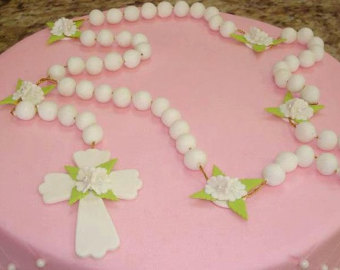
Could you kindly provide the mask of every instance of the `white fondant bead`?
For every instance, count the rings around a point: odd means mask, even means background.
[[[164,18],[165,18],[171,15],[172,13],[173,7],[171,3],[167,1],[162,1],[157,5],[158,15],[159,17]]]
[[[48,70],[48,76],[51,78],[55,80],[59,80],[65,77],[66,73],[66,70],[64,66],[60,65],[52,65]]]
[[[129,49],[131,50],[127,50],[123,55],[124,63],[124,65],[129,68],[134,68],[138,66],[141,60],[141,56],[140,52],[137,51],[133,49]]]
[[[321,61],[323,59],[325,51],[324,52],[324,48],[318,45],[314,45],[310,47],[310,49],[313,53],[315,58],[315,61]]]
[[[322,264],[321,266],[321,270],[329,270],[329,268],[326,264]]]
[[[305,143],[309,142],[315,138],[317,136],[316,131],[316,130],[313,124],[309,122],[302,122],[297,125],[295,129],[295,136],[299,142]]]
[[[116,24],[120,23],[123,17],[123,14],[120,9],[116,8],[113,8],[109,9],[106,15],[107,21],[108,23],[112,24]]]
[[[314,65],[315,61],[315,57],[312,51],[310,50],[303,50],[299,55],[300,66],[305,67],[310,67]]]
[[[185,17],[189,12],[190,8],[187,2],[185,1],[178,1],[174,6],[174,14],[178,17]]]
[[[300,62],[297,56],[293,55],[289,55],[284,58],[284,62],[286,62],[288,66],[290,71],[293,72],[295,72],[299,67],[300,66]]]
[[[171,137],[172,138],[176,140],[178,137],[184,134],[186,134],[190,132],[190,128],[188,123],[185,121],[181,119],[179,119],[172,124],[169,129],[169,133]]]
[[[275,73],[282,69],[289,70],[290,70],[289,66],[288,65],[285,61],[280,61],[276,63],[273,67],[273,75],[275,75]]]
[[[136,47],[138,44],[143,43],[148,43],[148,39],[145,35],[141,33],[136,33],[138,34],[134,34],[132,37],[132,41],[131,42],[134,47]]]
[[[43,102],[38,105],[37,104],[38,113],[39,117],[43,120],[48,121],[52,121],[56,119],[58,112],[58,106],[55,102],[51,101],[43,101]]]
[[[113,34],[110,30],[106,29],[102,29],[98,34],[97,36],[97,40],[101,46],[108,47],[112,45],[114,41],[114,37]]]
[[[16,117],[22,120],[30,120],[35,116],[36,112],[36,108],[32,102],[28,101],[22,101],[17,104],[13,113]]]
[[[308,48],[310,49],[312,46],[317,45],[323,47],[324,47],[324,42],[320,37],[314,36],[308,43]]]
[[[192,170],[199,170],[200,165],[201,166],[203,166],[206,164],[207,160],[206,154],[201,150],[194,148],[196,149],[192,149],[186,152],[184,156],[184,163],[186,167]]]
[[[328,151],[331,150],[333,150],[336,146],[338,142],[338,138],[336,133],[334,131],[330,130],[322,130],[318,135],[317,140],[317,144],[320,149]]]
[[[304,259],[300,261],[299,264],[300,269],[305,270],[309,268],[310,264],[308,260],[306,259]]]
[[[320,92],[318,88],[316,86],[312,85],[307,85],[302,89],[301,94],[301,98],[303,99],[310,104],[317,104],[319,101],[320,96]]]
[[[190,134],[181,134],[176,140],[176,149],[182,154],[184,154],[191,149],[197,148],[196,147],[196,141],[195,137]]]
[[[152,53],[151,47],[149,43],[139,43],[135,48],[141,55],[141,59],[145,60],[150,58],[151,57],[151,53]]]
[[[287,85],[287,83],[292,74],[291,73],[289,70],[285,69],[281,69],[276,72],[274,77],[276,85],[281,88],[285,88]]]
[[[322,153],[321,155],[317,157],[316,162],[317,169],[321,174],[326,175],[330,175],[336,172],[336,171],[338,167],[338,161],[335,155],[334,155],[330,153]]]
[[[123,47],[127,47],[131,45],[132,37],[132,36],[131,32],[124,30],[120,32],[120,33],[116,35],[115,39],[117,42],[119,46]]]
[[[98,86],[97,86],[94,91],[94,94],[97,101],[103,103],[107,102],[111,100],[113,91],[111,87],[107,84],[102,84]]]
[[[161,116],[161,119],[164,125],[167,125],[165,126],[169,127],[177,120],[181,118],[181,115],[179,111],[173,108],[169,108],[165,110]]]
[[[100,58],[96,56],[91,56],[93,57],[88,58],[86,62],[86,68],[87,72],[91,75],[97,75],[102,72],[103,66],[103,60]]]
[[[82,137],[85,143],[88,145],[96,144],[100,142],[103,138],[103,131],[102,127],[97,124],[92,124],[84,129],[82,135]]]
[[[263,169],[262,173],[263,177],[267,182],[268,185],[272,186],[276,186],[281,184],[285,179],[286,175],[285,176],[285,171],[282,169],[280,165],[276,164],[269,164]]]
[[[209,26],[211,30],[215,31],[219,30],[220,27],[223,22],[223,17],[222,19],[221,15],[218,14],[213,16],[209,19]]]
[[[151,19],[155,17],[157,13],[157,9],[155,5],[153,3],[147,2],[148,3],[144,3],[141,8],[141,16],[145,19]]]
[[[104,61],[105,68],[108,70],[113,71],[119,70],[122,66],[124,62],[124,61],[122,57],[119,53],[115,52],[110,52],[112,53],[109,53],[105,56]]]
[[[125,20],[130,21],[128,22],[133,22],[138,20],[139,19],[140,11],[136,6],[127,6],[124,10],[124,16]]]
[[[7,270],[16,270],[17,269],[14,263],[9,263],[7,266]]]
[[[216,7],[212,6],[208,7],[207,7],[204,13],[204,17],[206,21],[209,21],[211,17],[220,13],[218,9]]]
[[[237,29],[235,24],[231,21],[225,21],[221,24],[220,29],[220,34],[224,37],[230,37],[230,35],[234,33]]]
[[[77,117],[77,112],[76,108],[72,105],[64,105],[58,109],[58,119],[61,124],[65,126],[71,126],[75,123],[76,115]]]
[[[310,28],[304,27],[305,28],[301,28],[297,33],[297,38],[299,43],[302,44],[306,44],[312,39],[314,35],[312,30]]]
[[[297,74],[293,74],[289,79],[287,83],[287,89],[291,92],[298,92],[302,90],[305,84],[305,77],[304,79],[303,75]]]
[[[139,91],[135,93],[134,93],[132,97],[132,102],[136,109],[141,110],[146,110],[150,108],[152,100],[152,98],[149,92],[145,91]]]
[[[72,78],[68,77],[66,77],[62,79],[58,82],[58,92],[63,96],[70,96],[74,94],[76,85],[76,81]]]
[[[205,6],[201,3],[199,2],[195,2],[190,8],[190,14],[193,18],[198,19],[203,17],[205,9]]]
[[[94,90],[94,86],[92,82],[88,80],[82,80],[78,82],[76,86],[76,94],[82,99],[87,100],[92,98]]]
[[[285,39],[284,43],[292,43],[296,40],[297,36],[297,34],[296,30],[290,27],[289,27],[282,29],[281,35],[280,37],[284,39]]]
[[[80,37],[80,41],[84,46],[91,47],[95,45],[96,43],[96,33],[94,31],[90,30],[84,30],[86,31],[82,31]]]
[[[131,93],[129,89],[125,87],[119,87],[113,91],[113,96],[112,96],[114,104],[118,107],[122,108],[126,107],[130,104],[131,100]]]
[[[76,125],[79,130],[83,130],[87,127],[96,123],[96,117],[93,113],[88,111],[86,111],[79,113],[76,117]]]
[[[298,159],[296,155],[294,153],[290,152],[282,152],[278,154],[275,160],[275,164],[276,163],[286,172],[291,172],[296,169],[296,168],[298,164]]]
[[[44,268],[46,265],[46,261],[44,259],[40,258],[36,260],[36,266],[39,268]]]
[[[89,14],[89,20],[90,24],[94,25],[95,26],[99,26],[103,24],[105,20],[105,17],[103,12],[97,9],[93,9]]]
[[[72,75],[77,75],[83,72],[84,68],[85,68],[85,64],[84,60],[80,57],[70,57],[67,62],[67,66],[68,72]]]
[[[163,112],[169,108],[170,104],[168,100],[168,99],[162,97],[158,97],[160,98],[156,98],[152,103],[151,108],[152,113],[156,116],[160,118],[163,113]]]
[[[298,165],[301,167],[308,167],[313,163],[315,158],[315,154],[313,148],[307,145],[302,145],[296,149],[295,153],[298,159]]]

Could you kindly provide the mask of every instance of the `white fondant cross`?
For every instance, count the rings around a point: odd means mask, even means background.
[[[79,201],[77,222],[76,231],[76,239],[75,250],[77,255],[81,257],[93,256],[95,258],[101,258],[105,255],[107,251],[116,249],[120,243],[119,237],[111,218],[106,209],[103,199],[97,196],[90,191],[87,196]],[[56,203],[70,199],[71,193],[77,182],[71,178],[70,175],[63,173],[52,173],[46,175],[44,181],[39,187],[39,191],[43,197],[44,202],[48,204]],[[128,200],[136,198],[138,194],[138,190],[142,187],[142,182],[139,178],[139,171],[132,169],[128,170],[124,170],[114,171],[109,174],[110,188],[114,194],[120,199],[124,199]],[[75,162],[79,168],[90,167],[95,167],[110,160],[110,151],[102,151],[95,149],[87,149],[89,150],[76,152],[73,156]]]

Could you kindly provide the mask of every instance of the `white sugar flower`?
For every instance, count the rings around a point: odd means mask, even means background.
[[[51,30],[51,34],[58,36],[62,36],[63,35],[69,37],[75,34],[77,30],[77,27],[73,20],[62,17],[55,22],[52,29]]]
[[[298,98],[293,98],[285,103],[280,105],[280,109],[284,116],[288,118],[300,120],[306,120],[310,119],[313,115],[314,111],[313,110],[305,100]]]
[[[247,194],[246,187],[240,182],[238,178],[231,178],[226,176],[221,175],[210,177],[206,184],[205,188],[205,192],[210,195],[214,198],[221,201],[234,201],[241,198]]]
[[[80,169],[76,177],[78,181],[76,183],[77,190],[84,193],[88,191],[88,190],[92,190],[96,192],[97,194],[101,194],[105,193],[109,190],[111,186],[110,183],[110,179],[107,173],[107,170],[103,168],[90,167],[86,167]]]
[[[23,81],[19,89],[13,94],[12,99],[14,100],[18,100],[20,99],[24,101],[29,101],[35,105],[36,105],[40,103],[44,100],[44,93],[41,87],[31,82],[27,81]]]
[[[256,27],[251,27],[247,33],[244,36],[249,43],[254,44],[260,45],[264,45],[267,47],[273,44],[273,38],[270,37],[267,33]]]

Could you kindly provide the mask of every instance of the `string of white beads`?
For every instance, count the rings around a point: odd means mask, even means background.
[[[158,16],[162,18],[164,18],[168,17],[172,14],[173,8],[173,7],[170,2],[165,1],[161,1],[157,6]]]
[[[59,108],[57,116],[60,123],[65,126],[71,126],[75,123],[76,117],[78,113],[76,108],[72,105],[66,104],[68,105],[64,105]]]
[[[140,15],[140,10],[135,6],[127,6],[124,10],[124,19],[130,22],[133,22],[138,20]]]
[[[317,135],[316,130],[313,124],[309,122],[302,122],[297,125],[295,129],[295,136],[299,142],[305,143],[309,142],[314,139]]]
[[[334,131],[330,130],[324,130],[320,132],[317,137],[317,144],[320,149],[325,150],[327,151],[332,150],[336,147],[338,143],[338,139],[337,135]]]
[[[132,97],[132,102],[136,109],[139,110],[147,110],[150,108],[152,100],[151,94],[149,92],[145,91],[139,91],[135,93],[134,93]]]
[[[185,17],[189,12],[190,8],[187,2],[185,1],[179,1],[174,5],[174,9],[173,9],[175,16],[180,17]]]
[[[147,2],[148,3],[144,3],[141,8],[141,15],[143,18],[148,20],[154,18],[156,16],[157,12],[157,8],[153,3]]]
[[[98,86],[96,86],[94,91],[94,95],[97,101],[101,103],[105,103],[111,100],[112,98],[113,91],[110,85],[106,84],[102,84]]]
[[[95,124],[96,122],[96,117],[92,112],[86,111],[85,112],[79,113],[76,117],[75,121],[76,125],[79,130],[83,130],[89,126]]]
[[[14,112],[13,110],[13,115],[22,120],[29,120],[33,119],[36,113],[36,109],[35,105],[31,102],[27,101],[20,101],[16,106]]]
[[[106,15],[106,19],[108,23],[112,24],[116,24],[120,23],[123,17],[123,14],[120,9],[115,8],[111,8],[107,13]]]
[[[198,2],[195,2],[190,8],[190,14],[193,18],[198,19],[202,18],[204,14],[205,8],[205,7],[202,3]]]
[[[87,145],[91,145],[99,143],[103,138],[103,131],[102,127],[97,124],[93,124],[83,129],[82,137],[84,141]]]
[[[43,101],[43,102],[37,105],[38,114],[41,119],[47,121],[52,121],[56,119],[57,118],[58,110],[58,106],[55,102],[51,101]]]
[[[113,102],[117,107],[124,108],[128,106],[131,102],[132,95],[129,89],[125,87],[119,87],[113,91],[113,94],[112,99],[113,97]]]
[[[317,157],[316,162],[317,169],[321,174],[326,175],[330,175],[334,173],[335,173],[339,166],[338,161],[335,155],[330,153],[323,153]]]
[[[298,147],[295,152],[296,155],[298,160],[298,165],[301,167],[308,167],[314,162],[315,158],[315,154],[313,148],[307,145],[303,145],[299,147]]]

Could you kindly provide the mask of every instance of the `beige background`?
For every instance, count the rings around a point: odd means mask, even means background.
[[[220,11],[251,18],[266,22],[281,27],[291,26],[297,29],[306,26],[312,28],[315,34],[323,38],[326,44],[326,50],[340,61],[340,0],[234,0],[208,0],[202,2],[207,6],[216,6]],[[45,23],[50,20],[54,21],[62,16],[71,18],[77,16],[88,14],[92,9],[97,8],[104,10],[114,7],[123,7],[127,5],[142,5],[145,1],[121,0],[116,1],[98,0],[85,0],[81,1],[61,0],[48,1],[30,0],[0,0],[0,52],[2,52],[23,38],[45,27]],[[190,0],[187,2],[192,3],[197,1]],[[161,1],[151,1],[156,4]],[[176,1],[169,1],[173,3]]]

